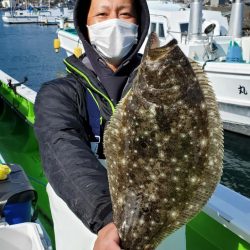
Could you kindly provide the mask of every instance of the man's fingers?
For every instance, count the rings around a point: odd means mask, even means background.
[[[121,250],[119,245],[119,241],[120,241],[117,229],[113,222],[104,227],[98,232],[98,236],[95,243],[94,248],[94,250]]]
[[[114,244],[113,243],[112,248],[107,249],[110,250],[112,249],[113,250],[121,250],[121,249],[117,243],[115,241]]]

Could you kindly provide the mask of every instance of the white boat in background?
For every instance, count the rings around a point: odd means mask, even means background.
[[[176,37],[172,29],[169,30],[165,42],[163,41],[162,46],[171,35],[177,39],[181,48],[188,57],[198,62],[204,69],[207,74],[215,92],[219,105],[221,117],[223,121],[225,129],[234,132],[250,136],[250,37],[242,37],[243,7],[243,1],[239,0],[233,3],[231,17],[228,32],[225,23],[222,19],[215,18],[207,22],[203,22],[203,27],[201,26],[202,20],[205,16],[205,10],[202,17],[202,4],[200,0],[195,0],[191,5],[191,11],[190,15],[189,28],[187,33],[185,39]],[[180,29],[176,31],[180,31],[183,36],[183,33]]]
[[[13,24],[33,23],[37,23],[38,21],[38,13],[34,11],[24,10],[19,10],[13,11],[13,10],[9,12],[5,12],[3,16],[2,15],[2,19],[4,23]]]
[[[67,19],[72,19],[73,17],[73,9],[63,8],[58,8],[54,9],[50,9],[46,11],[40,12],[39,11],[38,22],[39,23],[47,25],[58,25],[59,20],[60,18]]]
[[[220,112],[224,125],[224,129],[250,136],[250,37],[241,37],[243,15],[241,16],[243,5],[242,0],[237,0],[233,5],[230,26],[228,24],[227,18],[223,16],[221,12],[217,11],[202,10],[202,1],[198,0],[194,0],[191,4],[191,9],[184,8],[180,5],[167,3],[162,1],[148,1],[151,20],[149,33],[153,31],[157,33],[160,39],[161,45],[165,44],[171,39],[175,38],[181,48],[188,57],[196,61],[203,67],[209,78],[214,89],[219,104]],[[72,54],[75,47],[80,47],[83,49],[82,45],[74,29],[70,28],[58,30],[58,37],[61,43],[61,47],[65,49],[68,55]],[[229,48],[231,42],[236,42],[242,52],[238,58],[227,58]],[[146,41],[139,52],[143,53]],[[241,55],[244,60],[240,59]]]
[[[71,18],[73,15],[73,9],[71,9],[64,7],[55,8],[52,8],[44,10],[38,10],[35,8],[27,10],[19,10],[7,12],[6,11],[2,17],[2,19],[5,23],[12,24],[35,23],[45,24],[47,25],[54,24],[58,24],[58,19],[61,18]]]

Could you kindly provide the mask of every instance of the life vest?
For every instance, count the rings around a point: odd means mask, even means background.
[[[115,109],[115,105],[113,103],[110,99],[105,89],[102,85],[98,80],[94,73],[87,68],[79,59],[72,55],[64,60],[66,67],[68,73],[70,73],[82,84],[86,91],[85,92],[86,109],[88,116],[88,123],[90,127],[92,132],[89,136],[92,152],[99,158],[103,158],[102,140],[102,136],[105,123],[109,120]]]

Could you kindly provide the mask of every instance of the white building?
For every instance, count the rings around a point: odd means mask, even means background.
[[[2,6],[3,8],[14,7],[16,6],[16,0],[2,0]]]

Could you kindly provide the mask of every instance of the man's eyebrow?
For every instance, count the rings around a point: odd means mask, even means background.
[[[100,9],[109,9],[111,7],[107,5],[102,4],[104,5],[100,5],[99,8]]]
[[[133,5],[129,4],[122,4],[124,5],[120,5],[118,8],[118,10],[127,9],[128,8],[132,10],[133,10]]]
[[[133,9],[133,6],[129,4],[122,4],[124,5],[120,5],[118,8],[118,10],[125,9],[126,8]],[[102,9],[110,9],[110,6],[108,5],[102,4],[104,5],[100,5],[99,8]]]

